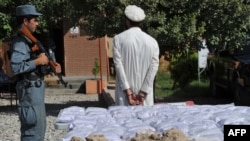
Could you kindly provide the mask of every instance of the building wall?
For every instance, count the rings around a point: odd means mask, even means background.
[[[101,57],[101,62],[98,63],[101,64],[102,76],[107,77],[108,67],[108,55],[107,47],[108,41],[109,41],[107,37],[104,37],[99,39],[93,40],[88,40],[89,36],[85,35],[83,31],[79,29],[75,31],[72,31],[72,28],[67,28],[69,29],[64,35],[64,61],[65,76],[89,76],[94,78],[94,76],[92,73],[92,69],[94,66],[95,58],[98,58],[99,61]]]

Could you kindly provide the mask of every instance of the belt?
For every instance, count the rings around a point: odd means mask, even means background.
[[[26,79],[27,80],[34,81],[38,79],[43,79],[43,77],[41,77],[34,73],[30,73],[28,74],[21,74],[18,76],[18,80],[25,80]]]

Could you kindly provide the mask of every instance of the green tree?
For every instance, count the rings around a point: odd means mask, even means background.
[[[12,10],[13,6],[12,7],[13,2],[10,0],[0,0],[0,44],[1,46],[1,41],[6,39],[10,37],[12,29],[11,24],[10,24],[12,19],[11,16],[12,18],[11,14],[7,13],[11,10]]]
[[[249,16],[249,5],[247,4],[242,0],[223,0],[219,1],[213,1],[213,3],[209,3],[208,1],[203,5],[198,18],[198,25],[202,24],[203,22],[204,26],[205,31],[206,30],[203,35],[209,39],[209,46],[213,48],[217,48],[218,50],[223,49],[225,41],[226,43],[227,41],[228,48],[231,49],[238,48],[241,46],[243,39],[247,36],[246,33],[249,29],[249,25],[250,21]],[[217,47],[219,46],[220,48]]]
[[[15,7],[21,4],[31,4],[35,5],[38,11],[44,14],[43,16],[39,17],[40,24],[37,32],[47,32],[55,28],[64,28],[64,25],[68,25],[68,27],[77,26],[85,30],[90,37],[90,39],[94,39],[105,36],[111,37],[125,30],[124,21],[124,9],[129,4],[134,4],[140,6],[145,10],[146,16],[145,22],[143,22],[142,29],[157,39],[162,54],[163,53],[168,50],[173,59],[179,60],[179,58],[187,58],[197,52],[199,39],[201,36],[206,38],[209,49],[213,52],[227,48],[232,50],[241,47],[244,38],[246,38],[250,22],[250,8],[248,0],[46,0],[42,1],[34,0],[24,0],[20,1],[12,0],[0,0],[0,41],[7,39],[15,32],[17,26],[15,20]]]
[[[30,4],[34,5],[39,12],[43,13],[43,16],[39,17],[39,26],[37,32],[48,32],[48,31],[53,29],[54,28],[63,28],[63,21],[67,21],[68,24],[74,25],[80,19],[78,18],[82,16],[83,15],[85,2],[80,0],[45,0],[41,1],[35,0],[24,0],[20,1],[12,0],[0,0],[0,40],[4,40],[10,38],[11,35],[15,32],[17,27],[15,15],[15,10],[16,6],[24,4]]]
[[[38,32],[47,32],[53,28],[63,28],[63,24],[68,24],[71,26],[79,26],[84,29],[90,35],[92,39],[102,37],[106,35],[112,37],[125,29],[123,20],[125,7],[129,4],[134,4],[142,7],[145,11],[147,16],[142,28],[151,35],[156,38],[160,46],[161,52],[168,50],[172,55],[185,56],[193,52],[197,51],[197,41],[200,36],[204,36],[207,40],[210,50],[221,49],[226,41],[229,48],[236,48],[240,47],[242,40],[246,35],[246,33],[249,28],[249,9],[248,1],[244,0],[46,0],[42,1],[32,0],[24,0],[20,1],[10,0],[0,0],[0,34],[0,39],[4,39],[9,38],[11,34],[15,31],[15,6],[22,4],[34,4],[40,12],[44,14],[40,19],[40,24]]]

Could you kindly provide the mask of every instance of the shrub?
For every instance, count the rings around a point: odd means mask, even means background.
[[[96,59],[95,57],[94,67],[92,68],[92,72],[95,77],[96,80],[97,75],[100,71],[100,67],[98,61],[97,57]]]
[[[197,70],[198,64],[197,53],[195,53],[191,55],[186,57],[185,58],[181,57],[174,59],[170,62],[170,64],[168,68],[170,72],[171,76],[171,80],[172,78],[174,82],[172,89],[175,89],[176,87],[180,87],[182,88],[189,84],[192,81],[196,79],[197,79]]]

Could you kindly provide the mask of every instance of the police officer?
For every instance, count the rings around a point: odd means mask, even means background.
[[[13,36],[10,46],[11,58],[10,57],[11,65],[11,69],[13,73],[17,78],[16,91],[19,98],[19,102],[18,111],[19,117],[21,124],[21,141],[44,141],[46,129],[46,115],[44,98],[45,91],[44,76],[39,69],[42,66],[47,65],[49,61],[47,57],[44,53],[39,53],[34,57],[31,47],[34,45],[30,39],[19,31]],[[38,25],[38,21],[37,17],[43,15],[37,11],[33,5],[21,5],[16,7],[16,11],[17,21],[20,26],[19,29],[24,26],[26,27],[31,34],[35,32]],[[61,66],[57,62],[56,72],[61,73]]]

